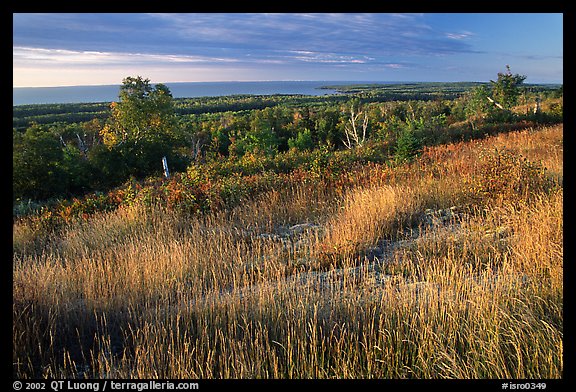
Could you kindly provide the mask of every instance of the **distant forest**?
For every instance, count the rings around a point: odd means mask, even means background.
[[[235,162],[239,172],[256,170],[242,166],[249,155],[261,162],[262,170],[291,171],[310,158],[310,151],[354,151],[358,160],[392,161],[413,156],[422,146],[481,136],[499,125],[532,122],[549,123],[562,122],[562,85],[523,85],[523,77],[509,73],[507,77],[513,82],[511,91],[498,91],[498,82],[503,86],[506,80],[488,83],[423,83],[326,86],[341,93],[322,96],[282,95],[242,95],[194,98],[173,98],[168,88],[161,84],[154,86],[141,77],[127,77],[121,86],[118,102],[98,103],[22,105],[13,107],[13,199],[15,203],[73,197],[96,191],[106,191],[128,180],[162,175],[161,157],[167,157],[172,172],[184,172],[194,163]],[[543,109],[537,113],[533,110],[538,99]],[[512,99],[504,108],[497,100]]]

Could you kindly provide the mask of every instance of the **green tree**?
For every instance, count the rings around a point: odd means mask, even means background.
[[[315,126],[318,143],[329,146],[336,146],[339,142],[340,139],[338,131],[339,115],[338,109],[333,107],[328,106],[319,111],[315,120]]]
[[[166,87],[161,85],[160,89],[155,89],[150,85],[149,80],[139,77],[128,77],[123,80],[123,84],[120,88],[119,102],[112,102],[110,119],[104,127],[101,133],[105,144],[110,147],[129,142],[139,143],[148,140],[153,140],[160,136],[158,130],[162,131],[160,127],[164,122],[172,120],[174,111],[171,102],[171,96]]]
[[[397,139],[396,144],[394,147],[394,161],[397,163],[402,163],[409,162],[417,155],[420,150],[421,146],[419,141],[415,134],[416,131],[417,130],[409,126],[405,126],[401,131]]]
[[[493,110],[493,106],[488,99],[490,92],[486,85],[482,85],[472,88],[466,96],[465,114],[468,121],[474,131],[476,128],[476,121],[483,117]]]
[[[91,177],[92,186],[97,189],[104,189],[115,186],[120,184],[129,177],[130,169],[122,155],[120,149],[116,148],[108,148],[102,144],[97,144],[88,153],[88,159],[92,168]]]
[[[62,161],[61,165],[67,179],[67,192],[73,194],[83,193],[87,191],[91,190],[92,174],[91,167],[84,153],[72,143],[68,143],[63,149]]]
[[[314,144],[310,130],[306,128],[302,131],[298,132],[297,136],[294,138],[288,138],[288,144],[289,148],[295,148],[301,151],[310,150],[314,148]]]
[[[63,157],[63,150],[60,142],[56,136],[47,129],[35,124],[28,128],[24,133],[14,130],[13,135],[13,198],[45,199],[62,194],[66,191],[68,179],[62,165]]]
[[[110,149],[118,150],[126,162],[132,175],[145,175],[161,168],[160,162],[163,155],[170,156],[175,145],[174,140],[177,134],[176,119],[173,98],[168,88],[161,83],[151,87],[149,79],[138,76],[124,78],[119,95],[120,101],[111,103],[111,116],[101,132],[104,144]]]
[[[258,129],[250,130],[241,140],[241,144],[243,147],[244,152],[249,152],[257,154],[263,154],[269,156],[275,155],[278,150],[278,138],[274,130],[270,128],[260,128]]]
[[[492,91],[493,99],[498,103],[506,110],[510,110],[517,104],[519,96],[521,95],[521,91],[520,87],[526,78],[526,75],[512,74],[509,65],[506,65],[506,72],[504,73],[500,72],[496,81],[491,80]]]

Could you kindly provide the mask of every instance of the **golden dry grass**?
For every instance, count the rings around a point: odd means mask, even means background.
[[[563,374],[563,258],[562,125],[501,135],[479,141],[428,148],[416,162],[399,168],[373,167],[356,174],[369,180],[342,195],[301,184],[285,194],[276,190],[233,210],[203,217],[186,218],[159,208],[125,207],[64,228],[60,233],[45,237],[19,222],[13,229],[13,373],[15,377],[213,378],[562,378]],[[525,203],[478,204],[468,190],[479,170],[479,151],[503,146],[519,152],[532,161],[541,161],[561,186],[535,195]],[[459,205],[458,213],[445,222],[422,223],[426,209],[445,209]],[[290,237],[280,236],[285,228],[298,223],[314,223],[319,227]],[[364,249],[391,243],[385,260],[364,258]]]

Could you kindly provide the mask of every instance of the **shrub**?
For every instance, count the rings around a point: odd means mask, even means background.
[[[482,151],[479,157],[481,162],[479,173],[474,185],[473,192],[480,199],[492,202],[505,200],[513,203],[527,200],[537,193],[549,191],[554,186],[554,181],[547,175],[545,167],[539,163],[530,161],[519,153],[505,148]]]

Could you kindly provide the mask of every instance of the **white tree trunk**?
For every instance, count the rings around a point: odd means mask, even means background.
[[[348,123],[345,127],[345,132],[346,140],[343,140],[345,146],[349,149],[351,149],[358,146],[362,146],[364,144],[366,136],[366,132],[368,124],[368,118],[367,114],[362,111],[356,114],[353,108],[351,108],[351,114],[349,120],[349,126]],[[360,136],[359,131],[359,124],[357,123],[359,118],[363,113],[364,115],[362,126],[362,136]]]

